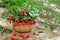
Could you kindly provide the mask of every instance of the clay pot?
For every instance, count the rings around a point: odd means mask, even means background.
[[[19,26],[15,27],[12,28],[17,32],[23,33],[24,32],[30,32],[32,30],[33,26],[34,25],[23,25],[19,24]]]

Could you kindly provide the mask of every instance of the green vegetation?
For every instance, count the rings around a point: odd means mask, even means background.
[[[18,11],[18,8],[20,10],[25,7],[27,9],[27,11],[30,11],[28,9],[29,6],[31,6],[31,10],[37,10],[35,12],[37,11],[38,14],[38,10],[40,10],[40,12],[43,10],[46,11],[46,16],[43,14],[42,13],[39,13],[40,15],[39,16],[40,16],[40,18],[44,19],[45,22],[41,22],[42,25],[46,26],[46,27],[50,27],[53,30],[53,29],[57,29],[57,27],[60,27],[59,23],[60,24],[60,14],[50,9],[49,9],[49,7],[45,7],[43,5],[44,2],[42,2],[38,0],[30,0],[28,1],[28,0],[24,0],[23,2],[22,0],[2,0],[4,2],[0,3],[0,5],[1,7],[9,8],[10,11],[7,12],[7,13],[5,12],[5,14],[2,15],[2,18],[8,17],[7,16],[10,13],[10,14],[17,15],[17,13],[19,13],[20,11]],[[60,8],[60,0],[48,0],[47,4],[56,4],[57,5],[57,8]],[[35,9],[32,8],[35,7]],[[20,5],[20,4],[22,4]],[[53,19],[53,21],[52,20]],[[15,14],[16,13],[16,14]],[[51,15],[50,15],[51,14]],[[55,19],[55,20],[54,20]],[[53,23],[52,23],[53,22]]]

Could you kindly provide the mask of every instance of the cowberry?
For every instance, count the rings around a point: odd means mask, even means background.
[[[17,23],[12,24],[13,27],[16,27],[20,25]]]
[[[13,17],[11,15],[10,20],[13,20]]]
[[[24,34],[20,34],[20,37],[24,39],[25,38]]]
[[[26,23],[22,23],[22,25],[26,25]]]
[[[26,34],[25,38],[30,38],[30,34]]]
[[[13,20],[15,20],[14,16],[12,19]]]
[[[19,14],[22,16],[24,16],[24,13]]]
[[[26,9],[23,9],[22,12],[23,14],[26,13]]]
[[[33,20],[31,20],[31,24],[35,24],[35,21]]]
[[[14,20],[16,19],[12,16],[8,19],[13,20]]]
[[[36,35],[36,32],[33,32],[33,35]]]
[[[4,32],[8,31],[7,30],[6,26],[5,28],[4,26]]]
[[[11,40],[15,40],[15,37],[12,37]]]
[[[10,18],[7,18],[7,20],[10,20]]]
[[[25,23],[24,19],[23,21],[22,19],[22,23]]]
[[[20,23],[20,20],[18,18],[17,22]]]
[[[16,32],[15,33],[14,31],[13,36],[16,36]]]
[[[23,19],[22,21],[22,25],[25,25],[26,23]]]
[[[25,24],[30,25],[30,23],[28,22]]]
[[[27,22],[30,24],[32,24],[32,21]]]

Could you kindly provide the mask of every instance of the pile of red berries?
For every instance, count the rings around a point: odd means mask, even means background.
[[[21,34],[20,33],[20,37],[24,39],[26,38],[26,39],[30,38],[30,34],[25,34],[27,35]]]
[[[27,35],[21,34],[20,33],[20,37],[23,39],[27,39],[30,38],[30,34],[25,34]],[[17,36],[16,32],[14,32],[12,38],[11,36],[11,40],[16,40],[16,34]]]
[[[29,19],[26,23],[26,20],[21,20],[19,17],[16,21],[16,17],[11,16],[8,18],[6,19],[11,22],[12,21],[16,22],[13,24],[13,27],[19,26],[19,22],[20,23],[23,25],[30,25],[35,24],[35,21],[31,19]],[[30,17],[30,14],[25,12],[27,11],[25,10],[27,9],[23,9],[21,13],[18,15],[23,17],[26,13],[27,15],[26,16],[26,17]]]
[[[27,39],[30,38],[30,34],[26,34],[26,35],[22,33],[21,35],[20,33],[20,37],[23,39]],[[15,32],[14,31],[12,38],[11,36],[11,40],[16,40],[17,33]],[[36,35],[36,32],[33,32],[33,35]]]
[[[12,24],[13,27],[16,27],[20,25],[19,23],[21,23],[21,25],[30,25],[35,24],[35,21],[31,20],[27,22],[23,21],[19,21],[19,19],[17,22]]]
[[[16,19],[12,16],[6,19],[9,21],[12,21]]]

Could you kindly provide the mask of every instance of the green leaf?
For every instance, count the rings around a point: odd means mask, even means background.
[[[8,0],[1,0],[6,3],[10,1]]]
[[[23,20],[27,21],[26,22],[30,19],[32,18],[30,17],[23,17]]]
[[[8,14],[3,13],[1,16],[1,18],[5,19],[6,18]]]
[[[4,29],[3,28],[1,24],[0,26],[0,30]]]
[[[5,32],[8,33],[12,33],[12,30],[9,30],[9,29]]]

